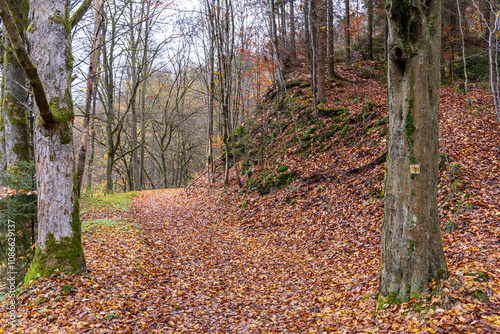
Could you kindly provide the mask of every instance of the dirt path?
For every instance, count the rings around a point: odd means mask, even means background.
[[[322,298],[318,299],[328,288],[344,282],[341,276],[337,282],[330,282],[332,269],[320,258],[313,257],[298,243],[292,254],[291,249],[280,247],[279,242],[271,235],[267,237],[253,237],[247,234],[237,225],[229,225],[223,222],[223,207],[215,214],[200,203],[182,194],[172,194],[164,191],[150,194],[134,199],[133,213],[136,221],[142,225],[150,253],[144,257],[149,259],[145,265],[148,278],[149,290],[144,292],[144,298],[148,300],[148,306],[156,312],[145,314],[150,329],[166,329],[206,332],[234,332],[241,333],[264,332],[300,332],[313,327],[322,308]],[[346,284],[343,289],[350,287]]]

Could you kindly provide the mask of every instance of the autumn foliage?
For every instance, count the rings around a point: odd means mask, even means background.
[[[387,143],[387,92],[382,83],[366,78],[366,73],[376,75],[381,63],[374,62],[357,69],[338,67],[336,72],[347,80],[327,81],[328,104],[320,105],[320,117],[327,132],[326,139],[319,130],[311,111],[311,95],[308,75],[296,71],[287,79],[307,149],[297,146],[289,115],[279,111],[282,97],[269,90],[253,121],[243,126],[252,140],[252,149],[240,155],[244,188],[238,188],[233,174],[228,188],[223,187],[223,170],[218,170],[215,184],[210,189],[203,171],[186,190],[168,190],[141,192],[132,199],[132,207],[94,207],[84,213],[83,236],[88,274],[68,277],[57,273],[21,291],[18,297],[19,321],[11,328],[5,317],[0,319],[2,332],[127,333],[281,333],[401,333],[483,333],[500,331],[500,195],[498,187],[500,171],[499,154],[500,129],[493,113],[490,94],[482,89],[471,90],[472,109],[466,109],[463,95],[450,87],[442,88],[440,104],[440,133],[441,155],[439,186],[439,206],[446,256],[451,278],[430,284],[428,294],[404,304],[379,296],[380,233],[383,210],[383,184]]]

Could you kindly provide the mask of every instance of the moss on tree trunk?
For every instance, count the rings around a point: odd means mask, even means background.
[[[447,267],[444,255],[437,204],[438,148],[439,59],[440,53],[440,0],[431,0],[424,3],[401,0],[392,0],[388,5],[389,27],[389,108],[390,133],[388,147],[388,159],[385,184],[385,206],[382,230],[382,261],[380,281],[380,289],[383,295],[395,295],[403,302],[419,295],[427,289],[429,280],[447,278]],[[410,165],[419,165],[420,174],[413,174],[410,169]]]

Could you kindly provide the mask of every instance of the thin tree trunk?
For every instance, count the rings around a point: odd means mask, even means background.
[[[367,0],[367,22],[368,28],[367,49],[367,57],[369,60],[373,60],[373,0]]]
[[[467,108],[471,108],[471,103],[468,90],[468,81],[467,64],[465,48],[464,34],[462,24],[462,17],[460,5],[459,0],[456,1],[458,14],[459,23],[459,27],[461,35],[462,56],[464,67],[464,79],[465,77],[464,89],[466,94],[467,104]]]
[[[335,70],[335,38],[333,8],[333,4],[332,0],[327,0],[327,40],[327,53],[328,73],[328,77],[332,79],[336,77]]]
[[[323,0],[314,0],[317,1],[315,8],[316,30],[318,38],[317,45],[317,81],[317,103],[323,103],[327,101],[326,94],[326,82],[325,78],[326,70],[326,59],[325,55],[327,43],[326,42],[327,33],[326,24],[326,7]]]
[[[389,29],[388,17],[387,12],[386,15],[384,17],[384,54],[384,60],[388,61],[388,54],[389,52],[388,47]]]
[[[90,150],[90,154],[88,159],[87,168],[87,181],[86,188],[89,193],[91,193],[92,185],[92,177],[95,149],[95,138],[96,134],[95,127],[95,121],[94,121],[96,113],[97,90],[97,85],[95,85],[93,93],[93,102],[91,122]]]
[[[292,62],[292,66],[296,61],[297,56],[296,49],[296,34],[295,21],[294,0],[289,0],[290,12],[290,22],[289,20],[290,28],[290,57]]]
[[[311,14],[317,12],[316,2],[314,2],[318,0],[311,1],[309,22],[311,25],[310,29],[311,35],[310,37],[312,54],[312,70],[311,75],[313,95],[313,102],[316,121],[322,132],[324,137],[326,137],[326,133],[319,119],[318,110],[318,104],[320,103],[318,97],[316,65],[317,64],[316,59],[316,50],[315,35],[319,35],[318,29],[317,18],[314,21]]]
[[[311,25],[309,21],[310,13],[309,15],[310,9],[310,0],[304,0],[303,8],[304,16],[304,34],[305,48],[306,64],[310,64],[311,60],[311,53],[310,44],[311,46],[310,37],[310,25]]]
[[[345,61],[348,63],[352,62],[351,61],[351,50],[350,43],[351,45],[351,41],[350,14],[350,0],[345,0],[345,34],[346,54]]]
[[[270,8],[271,34],[271,38],[273,42],[273,48],[278,77],[277,90],[283,89],[287,98],[294,125],[294,129],[296,137],[301,148],[305,148],[306,147],[302,141],[298,131],[297,121],[294,109],[287,91],[286,84],[284,79],[279,56],[278,49],[276,34],[276,26],[274,14],[274,0],[270,0]],[[307,12],[310,13],[310,11]],[[309,17],[308,20],[309,23]]]
[[[95,0],[95,6],[96,10],[94,16],[94,30],[91,43],[91,49],[88,73],[87,76],[87,87],[85,103],[82,142],[78,153],[77,170],[77,189],[80,194],[81,191],[82,182],[84,173],[86,156],[88,145],[90,129],[90,117],[93,93],[97,76],[96,72],[99,62],[100,51],[99,49],[102,14],[103,0]]]

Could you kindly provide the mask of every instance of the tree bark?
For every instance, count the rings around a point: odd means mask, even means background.
[[[296,36],[295,19],[294,0],[290,0],[289,2],[290,10],[290,22],[289,20],[290,28],[290,56],[292,64],[293,65],[296,61],[297,56],[296,49]]]
[[[335,58],[334,54],[335,50],[335,38],[333,8],[333,4],[332,0],[327,0],[327,52],[328,74],[328,78],[335,78],[336,74],[335,73]]]
[[[440,0],[431,0],[426,2],[428,7],[424,8],[424,4],[414,3],[410,6],[406,0],[391,0],[388,6],[389,26],[389,109],[390,133],[388,148],[388,162],[386,171],[384,219],[382,229],[382,261],[380,279],[380,289],[382,294],[396,296],[402,301],[407,301],[412,297],[418,296],[426,290],[431,279],[439,280],[447,277],[447,267],[443,250],[437,202],[438,152],[438,110],[440,81],[439,74],[440,35],[441,31],[441,11]],[[411,174],[411,165],[420,168],[420,174]]]
[[[27,96],[25,74],[23,69],[17,60],[16,56],[12,50],[12,45],[6,36],[6,45],[3,56],[3,72],[2,111],[3,130],[5,150],[2,157],[3,162],[8,171],[14,169],[16,165],[19,161],[30,161],[29,128],[29,124],[27,114]],[[23,16],[27,18],[28,14],[26,11]]]
[[[96,10],[94,16],[94,30],[91,43],[91,49],[89,65],[87,77],[87,87],[85,103],[82,142],[78,153],[77,172],[77,188],[80,193],[81,189],[84,171],[90,131],[90,117],[93,95],[93,90],[95,86],[96,78],[96,72],[99,61],[100,52],[99,48],[102,17],[102,7],[104,3],[103,0],[95,0],[95,6]]]
[[[350,46],[351,42],[351,38],[350,33],[351,35],[350,20],[350,0],[345,0],[345,38],[346,52],[345,61],[348,63],[352,62],[351,61],[351,48]]]
[[[373,0],[367,0],[367,23],[368,27],[367,46],[367,57],[369,60],[373,60],[373,14],[374,16],[373,9]]]
[[[323,0],[315,0],[316,2],[315,10],[316,26],[316,30],[318,38],[317,47],[317,83],[317,101],[319,104],[327,101],[326,94],[326,81],[325,77],[326,71],[326,39],[327,35],[326,22],[326,7],[324,4]]]
[[[310,65],[311,59],[311,50],[310,45],[311,47],[310,34],[310,27],[311,23],[309,21],[310,13],[309,15],[310,9],[310,0],[304,0],[303,8],[304,16],[304,36],[305,48],[304,46],[306,60],[306,64]]]
[[[31,48],[31,58],[26,59],[27,53],[19,42],[15,32],[9,30],[9,36],[19,60],[29,61],[28,65],[23,65],[31,83],[37,103],[34,109],[36,121],[34,132],[34,145],[38,196],[38,220],[39,224],[37,248],[33,262],[25,278],[26,284],[40,276],[48,276],[56,269],[67,273],[72,272],[85,271],[85,261],[81,241],[81,227],[77,197],[73,152],[72,122],[74,117],[71,90],[72,59],[71,54],[71,32],[68,28],[72,20],[69,16],[69,3],[61,0],[31,0],[30,7],[33,28],[28,33],[28,38]],[[9,19],[2,11],[2,19]],[[43,101],[50,101],[47,107]]]

